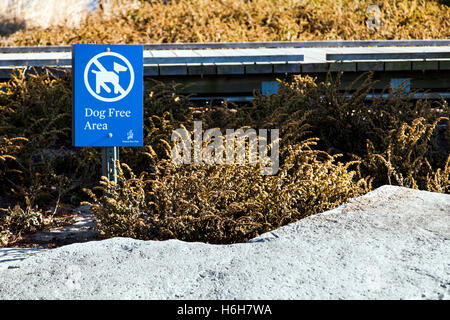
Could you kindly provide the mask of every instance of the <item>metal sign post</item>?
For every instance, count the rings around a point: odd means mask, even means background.
[[[73,145],[77,147],[102,147],[102,175],[117,183],[117,172],[116,162],[119,158],[119,147],[143,147],[143,45],[89,45],[81,44],[72,46],[73,100]]]
[[[119,147],[103,147],[102,150],[102,176],[109,178],[107,179],[116,183],[118,182],[117,175],[117,162],[115,162],[119,160]]]

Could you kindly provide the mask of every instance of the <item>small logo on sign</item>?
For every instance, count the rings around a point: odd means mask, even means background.
[[[127,140],[129,140],[133,139],[134,135],[133,130],[130,129],[127,133]]]
[[[129,61],[119,53],[107,51],[96,55],[90,59],[86,66],[84,73],[84,83],[89,93],[98,100],[106,102],[113,102],[118,101],[126,97],[133,87],[134,81],[134,71],[132,66]]]

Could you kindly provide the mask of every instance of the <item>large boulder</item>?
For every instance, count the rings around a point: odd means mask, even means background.
[[[69,245],[37,253],[21,261],[17,261],[0,270],[0,299],[375,299],[450,299],[450,195],[433,193],[392,186],[385,186],[333,210],[307,218],[262,235],[246,243],[230,245],[213,245],[202,243],[189,243],[176,240],[162,241],[142,241],[125,238],[116,238],[100,241]]]

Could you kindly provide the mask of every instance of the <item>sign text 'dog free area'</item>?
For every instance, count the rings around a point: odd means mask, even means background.
[[[73,144],[78,147],[87,146],[98,147],[143,146],[143,47],[139,45],[81,45],[74,45],[72,50],[73,72]]]

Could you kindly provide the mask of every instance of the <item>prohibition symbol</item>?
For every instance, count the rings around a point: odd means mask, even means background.
[[[84,73],[84,83],[89,93],[98,100],[106,102],[113,102],[118,101],[127,96],[134,84],[134,71],[132,66],[126,58],[120,54],[115,52],[103,52],[90,59],[86,66]],[[129,83],[125,90],[123,87],[124,83]],[[104,65],[108,65],[111,70],[109,70]],[[94,88],[95,90],[91,87],[91,83]]]

